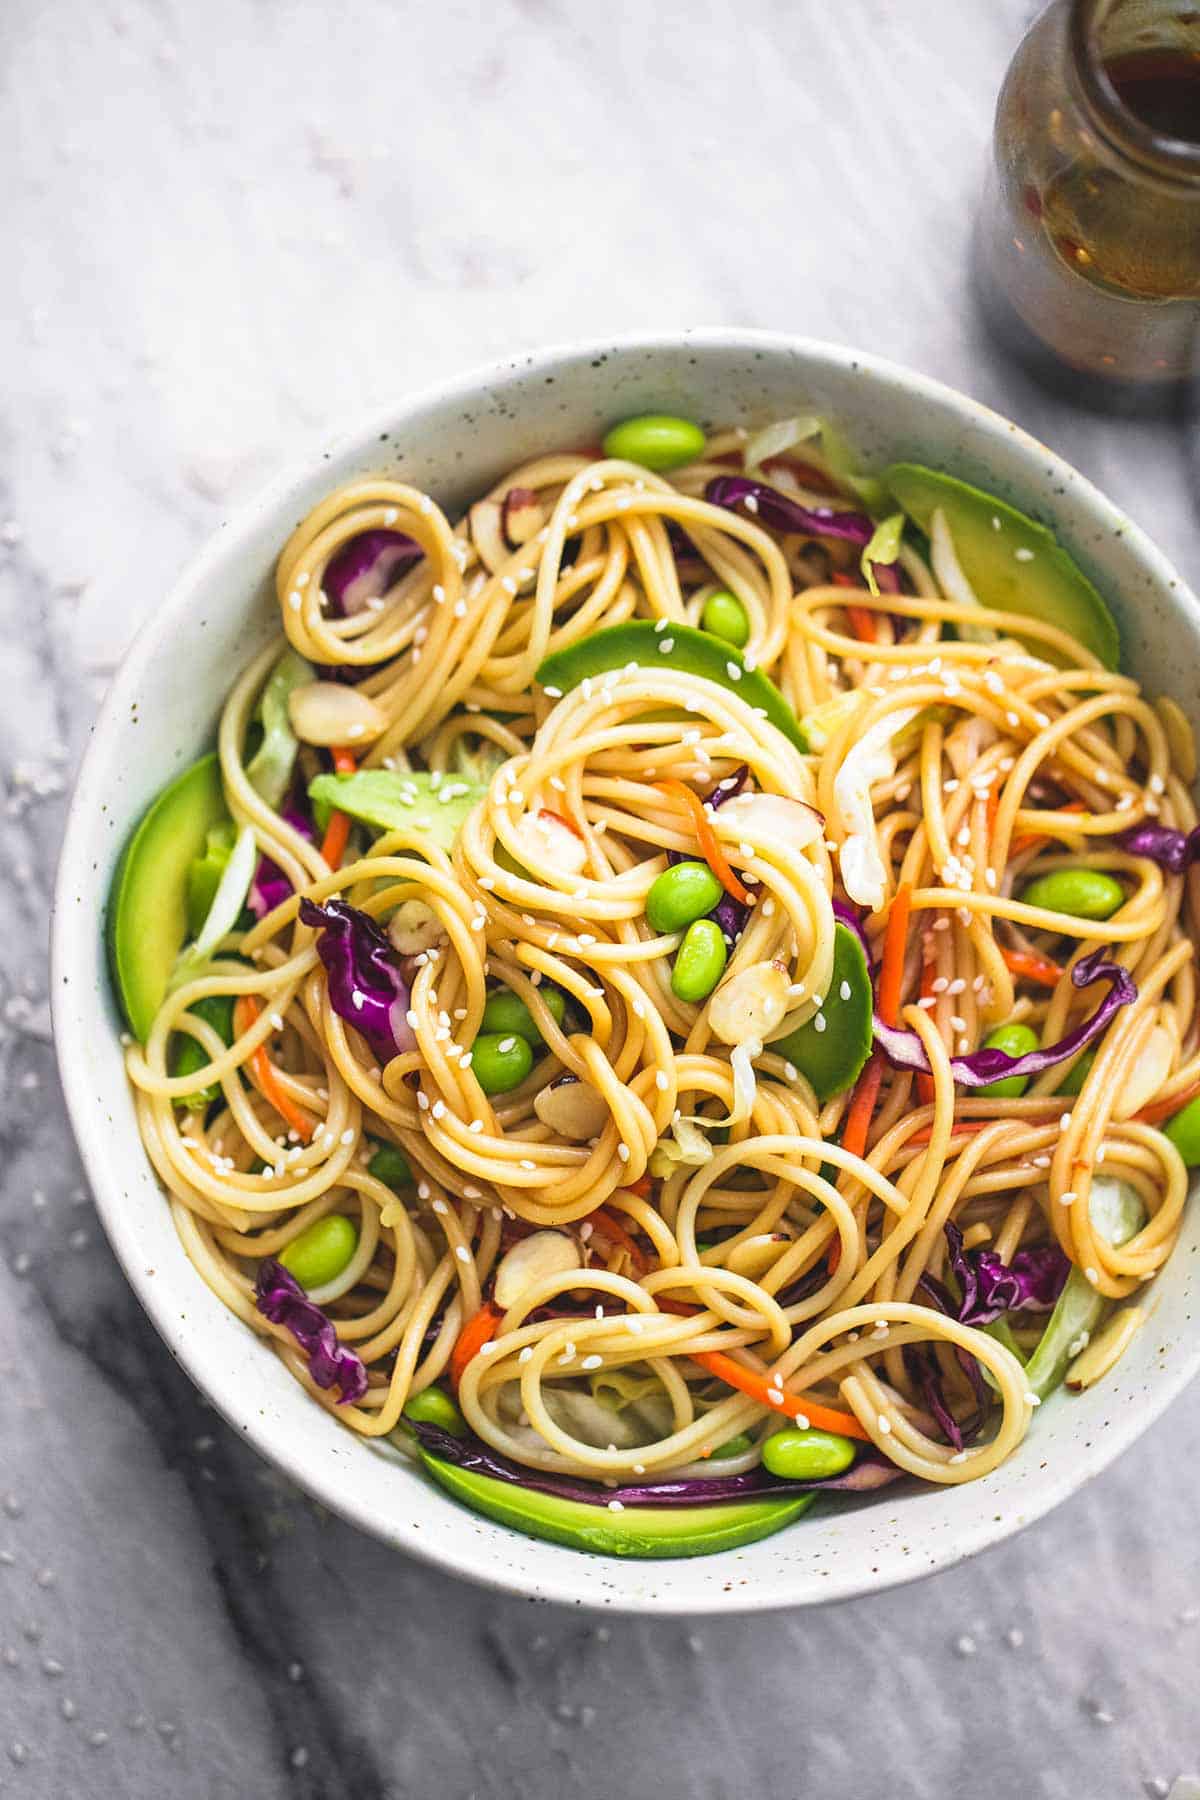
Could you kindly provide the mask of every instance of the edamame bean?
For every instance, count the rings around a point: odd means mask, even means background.
[[[529,1074],[533,1065],[533,1052],[528,1039],[514,1032],[505,1034],[481,1033],[474,1041],[471,1066],[484,1092],[490,1095],[506,1093],[517,1087]]]
[[[798,1480],[820,1480],[839,1474],[849,1468],[855,1459],[856,1449],[853,1441],[845,1437],[813,1428],[786,1427],[768,1436],[762,1444],[762,1462],[769,1472],[782,1478]]]
[[[1029,1026],[1019,1022],[1009,1022],[994,1029],[984,1040],[984,1047],[1000,1049],[1010,1056],[1021,1056],[1039,1047],[1039,1037]],[[1017,1097],[1027,1089],[1030,1076],[1007,1076],[978,1089],[979,1095],[995,1097]]]
[[[1058,870],[1036,878],[1023,889],[1019,897],[1023,903],[1057,913],[1087,920],[1106,920],[1125,902],[1125,891],[1117,880],[1104,872],[1085,868]]]
[[[740,1456],[752,1449],[752,1440],[746,1433],[740,1433],[712,1450],[712,1459],[722,1459]]]
[[[712,992],[724,971],[727,959],[727,951],[723,935],[717,923],[706,917],[693,922],[688,928],[676,955],[671,977],[671,988],[677,997],[687,1002],[699,1002]]]
[[[376,1150],[367,1165],[368,1173],[394,1190],[411,1185],[413,1179],[410,1167],[400,1150],[393,1145],[383,1144]]]
[[[707,864],[697,861],[685,861],[667,869],[653,882],[647,896],[645,908],[647,918],[655,933],[667,933],[684,930],[689,924],[711,912],[720,899],[723,891],[721,884]]]
[[[1060,1095],[1075,1096],[1079,1094],[1095,1060],[1096,1051],[1088,1049],[1081,1054],[1056,1091]]]
[[[431,1424],[456,1437],[465,1435],[467,1428],[465,1419],[453,1399],[440,1388],[433,1385],[410,1397],[403,1409],[403,1417],[415,1422]]]
[[[1196,1097],[1173,1116],[1162,1128],[1164,1133],[1176,1147],[1187,1165],[1193,1167],[1200,1165],[1200,1097]]]
[[[484,1032],[503,1035],[514,1033],[534,1044],[542,1043],[543,1039],[525,1002],[510,990],[501,988],[490,994],[485,1005],[481,1027]],[[565,998],[559,989],[543,986],[537,991],[557,1024],[562,1025],[565,1014]]]
[[[603,453],[608,458],[633,462],[649,469],[662,472],[679,467],[698,458],[705,448],[706,438],[701,428],[692,421],[666,415],[644,415],[622,421],[610,429],[603,441]]]
[[[719,590],[708,597],[703,606],[701,618],[702,627],[705,631],[730,643],[739,648],[744,647],[750,637],[750,622],[742,602],[729,590]]]
[[[340,1276],[351,1260],[358,1246],[359,1234],[356,1225],[344,1215],[334,1213],[317,1220],[302,1232],[281,1251],[279,1260],[305,1290],[320,1288]]]

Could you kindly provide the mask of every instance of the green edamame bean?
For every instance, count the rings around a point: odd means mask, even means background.
[[[743,1455],[752,1448],[752,1440],[746,1433],[740,1433],[712,1450],[712,1459],[724,1459]]]
[[[471,1066],[484,1092],[489,1095],[506,1093],[516,1088],[529,1074],[533,1065],[533,1051],[528,1039],[514,1032],[506,1033],[481,1033],[474,1041]]]
[[[402,1410],[404,1417],[415,1422],[431,1424],[457,1437],[465,1435],[467,1428],[465,1419],[453,1399],[435,1384],[410,1397]]]
[[[395,1145],[384,1144],[377,1149],[367,1165],[368,1173],[388,1186],[395,1189],[411,1185],[413,1180],[411,1169],[402,1153]]]
[[[855,1459],[856,1449],[853,1441],[843,1436],[812,1428],[786,1427],[768,1436],[762,1444],[762,1462],[769,1472],[785,1479],[818,1480],[837,1475],[849,1468]]]
[[[656,933],[668,933],[683,930],[691,923],[711,912],[720,899],[723,891],[721,884],[707,864],[697,861],[686,861],[669,868],[656,878],[647,895],[645,910],[648,921]]]
[[[644,415],[619,422],[605,436],[602,447],[605,457],[637,463],[646,468],[660,472],[674,469],[694,460],[702,454],[706,443],[705,433],[692,421],[667,415]]]
[[[1088,1049],[1081,1054],[1056,1091],[1059,1095],[1074,1096],[1079,1094],[1095,1060],[1096,1051]]]
[[[305,1290],[319,1288],[334,1280],[343,1273],[357,1249],[359,1238],[358,1229],[350,1219],[340,1214],[329,1214],[313,1223],[281,1251],[279,1260]]]
[[[676,996],[684,1001],[699,1002],[712,992],[724,971],[727,959],[727,951],[723,935],[717,923],[710,919],[702,918],[693,922],[688,928],[676,955],[671,977],[671,987]]]
[[[1039,1037],[1029,1026],[1019,1022],[1010,1022],[996,1028],[984,1039],[984,1047],[1000,1049],[1010,1056],[1021,1056],[1039,1047]],[[1030,1076],[1007,1076],[978,1089],[979,1095],[995,1097],[1017,1097],[1027,1089]]]
[[[498,989],[488,996],[482,1019],[482,1030],[487,1033],[505,1035],[514,1033],[534,1044],[542,1043],[543,1039],[526,1004],[509,989]],[[565,999],[560,990],[543,985],[538,991],[556,1023],[561,1026],[565,1015]]]
[[[719,590],[708,597],[703,606],[701,618],[702,629],[710,634],[731,643],[738,648],[744,647],[750,637],[750,622],[742,602],[729,590]]]
[[[1164,1133],[1175,1146],[1189,1167],[1200,1165],[1200,1097],[1196,1097],[1169,1119],[1162,1128]]]
[[[1019,897],[1023,903],[1057,913],[1088,920],[1105,920],[1118,910],[1125,900],[1125,891],[1117,880],[1104,872],[1085,868],[1058,870],[1036,878],[1023,889]]]

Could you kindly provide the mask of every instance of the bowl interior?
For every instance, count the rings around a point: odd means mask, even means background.
[[[1077,1398],[1053,1400],[1042,1409],[1021,1452],[991,1478],[957,1489],[891,1492],[871,1504],[830,1506],[781,1534],[742,1550],[691,1561],[617,1563],[524,1538],[459,1509],[406,1464],[370,1447],[313,1405],[268,1350],[219,1304],[187,1261],[136,1132],[103,954],[101,920],[110,877],[128,831],[156,790],[209,745],[230,679],[275,628],[271,578],[275,555],[292,527],[332,485],[379,470],[432,492],[452,515],[510,466],[548,447],[594,444],[613,419],[648,410],[680,413],[706,422],[759,424],[800,411],[837,418],[869,467],[900,457],[946,466],[1047,520],[1112,603],[1122,629],[1126,665],[1153,694],[1168,692],[1196,719],[1192,673],[1200,652],[1200,607],[1149,542],[1079,475],[1007,421],[933,382],[862,355],[797,340],[731,330],[586,346],[517,359],[398,405],[336,444],[298,477],[279,483],[212,541],[138,640],[118,673],[92,737],[72,804],[54,899],[53,990],[58,1057],[71,1116],[104,1226],[133,1286],[171,1349],[229,1421],[323,1503],[386,1540],[468,1577],[540,1598],[659,1612],[765,1608],[846,1597],[949,1565],[1042,1514],[1112,1460],[1180,1390],[1200,1362],[1200,1343],[1191,1326],[1200,1224],[1192,1208],[1172,1264],[1150,1292],[1153,1317],[1109,1381]]]

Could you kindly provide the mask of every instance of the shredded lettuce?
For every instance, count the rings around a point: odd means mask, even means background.
[[[650,1172],[660,1178],[667,1178],[674,1174],[677,1165],[700,1166],[710,1160],[713,1154],[713,1147],[701,1126],[694,1119],[678,1116],[673,1122],[669,1133],[660,1139],[649,1159]],[[711,1125],[716,1125],[717,1121],[705,1121]]]
[[[1098,1294],[1082,1270],[1073,1266],[1037,1347],[1026,1366],[1025,1375],[1030,1390],[1042,1399],[1060,1385],[1070,1363],[1094,1333],[1111,1306],[1107,1299]],[[1129,1184],[1114,1177],[1094,1175],[1089,1196],[1089,1220],[1099,1236],[1116,1246],[1126,1243],[1140,1231],[1147,1218],[1138,1192]]]
[[[919,708],[906,708],[879,720],[854,743],[846,755],[834,781],[834,793],[844,834],[838,859],[843,885],[851,900],[874,911],[882,907],[886,886],[886,872],[877,841],[870,787],[894,773],[896,761],[893,745],[898,734],[916,719]]]
[[[763,464],[771,458],[784,454],[796,445],[819,435],[822,429],[821,421],[815,415],[801,415],[777,421],[765,427],[747,440],[743,455],[744,467],[748,473],[758,474]]]
[[[932,569],[944,596],[954,603],[977,609],[982,619],[986,610],[978,599],[959,562],[948,523],[943,509],[939,507],[933,511],[930,522],[930,545]],[[998,632],[987,626],[958,621],[955,628],[961,640],[982,644],[995,644],[998,640]]]
[[[879,595],[880,589],[876,573],[876,564],[887,566],[893,565],[898,557],[906,521],[903,513],[898,512],[886,518],[878,524],[870,540],[864,547],[861,554],[860,566],[871,594]]]
[[[290,782],[299,744],[289,722],[288,699],[294,688],[314,680],[316,672],[311,664],[289,647],[275,665],[264,687],[259,704],[259,716],[263,732],[262,742],[246,768],[247,778],[267,804],[278,810]]]
[[[233,931],[244,906],[257,863],[257,854],[253,830],[248,826],[243,826],[226,863],[206,918],[195,941],[183,951],[177,961],[170,983],[172,991],[194,976],[211,958],[223,938]]]

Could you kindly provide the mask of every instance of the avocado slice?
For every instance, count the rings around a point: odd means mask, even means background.
[[[636,620],[605,628],[546,657],[536,672],[537,683],[566,693],[586,679],[621,670],[631,663],[646,668],[665,668],[705,678],[741,697],[750,707],[758,709],[801,751],[807,751],[808,744],[796,714],[773,683],[757,669],[747,668],[740,653],[730,643],[689,626]]]
[[[786,1499],[775,1496],[694,1506],[630,1507],[620,1512],[518,1486],[456,1466],[422,1450],[422,1461],[433,1479],[470,1509],[528,1535],[597,1554],[639,1558],[679,1558],[710,1554],[748,1544],[776,1532],[804,1513],[816,1497],[810,1492]]]
[[[849,1087],[857,1077],[870,1052],[873,1039],[873,993],[865,956],[859,938],[845,924],[836,924],[833,965],[830,985],[820,1010],[827,1023],[824,1031],[816,1031],[815,1016],[785,1037],[767,1044],[767,1050],[788,1060],[809,1080],[820,1104]],[[845,984],[850,990],[848,999],[841,991]]]
[[[209,831],[227,816],[217,756],[212,752],[185,771],[158,795],[136,827],[121,856],[110,891],[106,924],[108,956],[117,997],[132,1033],[144,1042],[167,990],[169,979],[187,934],[188,879],[191,863],[205,853]]]
[[[928,534],[935,509],[942,507],[963,572],[983,605],[1038,618],[1068,632],[1112,670],[1120,666],[1120,642],[1116,622],[1098,591],[1061,547],[1050,530],[1000,500],[949,475],[916,464],[900,462],[885,471],[885,481],[901,508]],[[1033,644],[1036,654],[1046,656],[1046,647]]]

